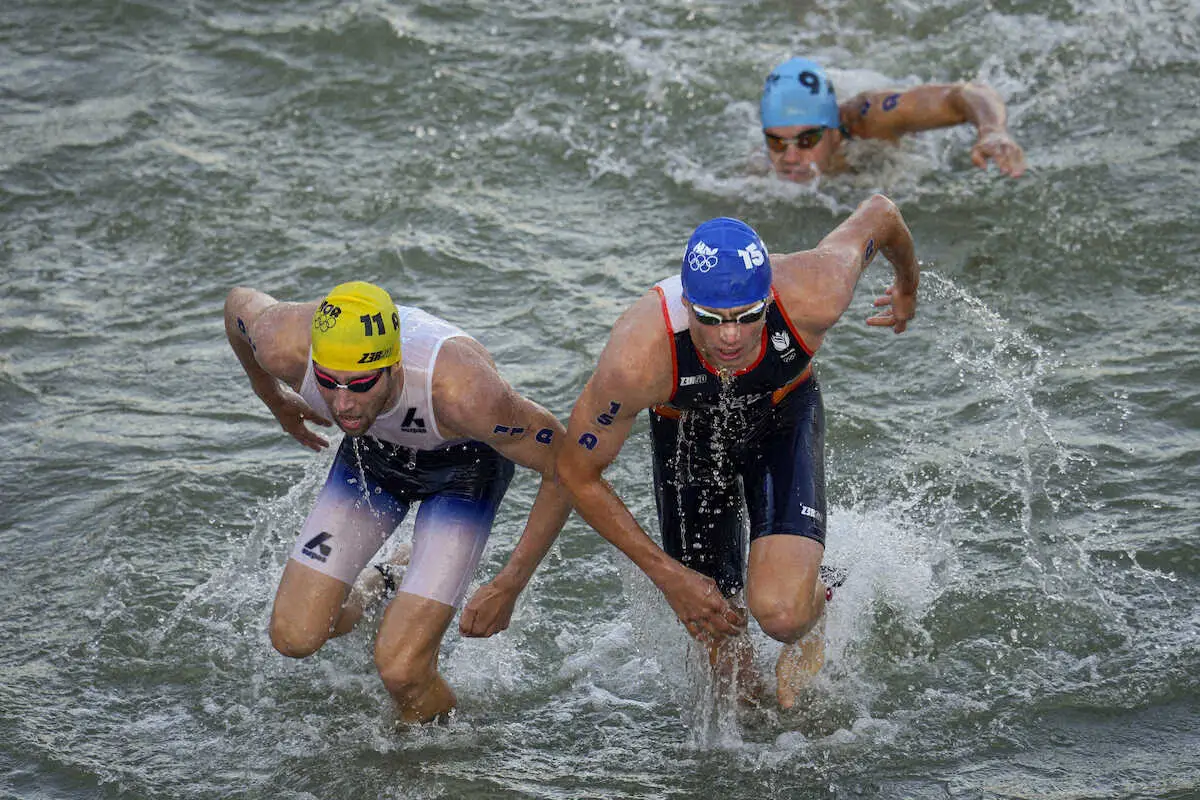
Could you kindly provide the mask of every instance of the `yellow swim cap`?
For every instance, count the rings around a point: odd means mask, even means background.
[[[400,324],[397,308],[386,290],[369,283],[357,281],[337,285],[324,299],[314,314],[311,332],[313,360],[325,368],[342,371],[358,371],[388,366],[401,361]]]

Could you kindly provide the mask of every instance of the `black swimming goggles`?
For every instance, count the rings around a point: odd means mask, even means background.
[[[314,361],[313,366],[314,378],[320,387],[332,391],[343,389],[356,393],[367,393],[378,383],[388,368],[382,368],[370,375],[352,379],[346,383],[339,383],[331,376],[323,372]]]

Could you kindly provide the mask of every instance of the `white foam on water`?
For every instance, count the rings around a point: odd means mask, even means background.
[[[155,651],[184,619],[192,619],[198,610],[212,604],[238,616],[253,607],[265,630],[265,614],[269,613],[269,604],[294,540],[332,464],[338,445],[336,440],[316,458],[307,463],[302,477],[294,483],[282,497],[266,500],[247,513],[254,524],[237,557],[186,592],[176,606],[149,635],[149,650]]]
[[[712,679],[705,653],[688,637],[660,592],[630,561],[615,553],[629,607],[617,618],[576,634],[562,632],[556,639],[565,656],[558,676],[573,683],[573,691],[587,697],[588,705],[649,710],[677,716],[691,749],[737,751],[745,757],[761,757],[764,747],[778,759],[805,757],[814,743],[824,747],[875,744],[895,737],[904,724],[902,719],[879,719],[871,713],[871,699],[884,689],[872,677],[859,652],[874,623],[876,605],[886,604],[891,614],[919,631],[921,618],[936,595],[934,577],[938,560],[945,557],[937,545],[905,519],[886,509],[832,509],[825,563],[846,569],[849,575],[826,610],[826,665],[812,685],[817,697],[812,710],[789,713],[750,710],[739,705],[732,691],[720,692]],[[774,664],[782,645],[766,637],[753,622],[748,633],[755,648],[755,663],[770,693],[774,687]]]

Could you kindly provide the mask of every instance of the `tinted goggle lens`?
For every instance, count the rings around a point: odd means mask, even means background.
[[[314,376],[319,386],[328,390],[344,389],[356,393],[365,393],[371,390],[383,376],[386,368],[381,369],[371,375],[353,379],[344,384],[336,381],[329,375],[323,372],[314,364]]]
[[[784,153],[789,145],[794,145],[801,150],[811,149],[819,144],[825,132],[825,128],[815,128],[803,131],[794,137],[787,138],[775,136],[771,134],[764,134],[768,147],[773,152]]]

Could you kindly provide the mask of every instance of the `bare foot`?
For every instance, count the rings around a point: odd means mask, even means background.
[[[816,626],[798,642],[784,646],[776,665],[777,686],[776,693],[779,704],[782,709],[790,709],[794,707],[799,693],[807,687],[824,664],[824,620]]]
[[[388,559],[380,564],[368,566],[359,576],[352,591],[352,597],[356,592],[365,601],[364,606],[376,602],[389,592],[395,592],[403,575],[403,568],[407,566],[411,557],[411,544],[403,542]]]
[[[352,629],[368,608],[377,603],[390,591],[394,591],[411,556],[411,544],[405,543],[398,547],[395,553],[380,565],[370,565],[361,572],[347,596],[332,631],[334,635],[342,635]],[[388,586],[390,580],[392,585]]]

